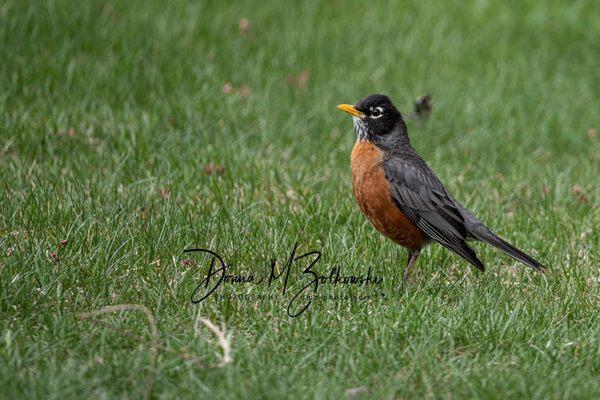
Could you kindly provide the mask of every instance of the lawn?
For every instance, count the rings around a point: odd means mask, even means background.
[[[600,397],[600,9],[595,1],[471,1],[458,3],[434,1],[310,1],[298,2],[0,0],[0,398],[272,398],[498,398],[563,399]],[[400,285],[406,252],[381,236],[368,224],[352,197],[348,158],[355,139],[350,118],[334,107],[378,92],[388,94],[406,116],[418,95],[432,94],[434,111],[427,122],[407,121],[412,142],[453,194],[499,234],[549,266],[547,275],[537,274],[488,246],[475,245],[488,270],[481,274],[437,244],[424,250],[408,286]],[[202,253],[182,253],[186,248],[208,248],[221,256],[232,274],[267,278],[276,257],[274,272],[281,272],[296,242],[298,255],[318,250],[322,256],[312,269],[325,276],[336,266],[346,275],[362,275],[370,268],[384,282],[370,285],[319,285],[317,296],[301,316],[289,317],[287,306],[306,281],[302,271],[310,257],[295,262],[286,294],[280,278],[272,284],[224,284],[200,304],[191,301],[210,264]],[[93,316],[86,313],[122,303],[145,306],[154,324],[141,307]]]

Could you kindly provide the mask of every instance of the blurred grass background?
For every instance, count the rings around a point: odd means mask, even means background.
[[[2,398],[141,397],[145,392],[150,366],[148,326],[142,316],[107,317],[105,326],[76,320],[77,313],[111,304],[144,303],[157,319],[162,344],[192,353],[210,363],[217,362],[219,349],[211,335],[198,336],[192,327],[199,312],[216,322],[223,321],[232,334],[233,364],[215,370],[162,351],[157,362],[154,397],[340,398],[353,387],[365,398],[453,397],[596,398],[600,393],[599,262],[600,50],[600,6],[597,2],[471,1],[455,4],[431,1],[356,2],[90,1],[4,1],[0,2],[0,207],[0,382]],[[477,247],[489,271],[476,275],[465,262],[434,245],[425,251],[410,289],[397,288],[406,254],[373,230],[358,211],[351,194],[348,157],[354,141],[350,120],[334,107],[377,92],[388,94],[406,115],[415,97],[431,92],[435,109],[427,124],[408,123],[412,142],[455,196],[504,237],[537,257],[552,270],[547,277],[538,277],[488,247]],[[320,273],[341,265],[347,273],[361,274],[371,265],[384,277],[384,298],[365,302],[316,302],[301,318],[291,319],[285,313],[286,302],[212,301],[197,307],[188,302],[199,272],[182,264],[181,250],[194,246],[213,248],[240,271],[264,271],[273,256],[283,261],[296,240],[302,252],[321,249]],[[369,292],[346,288],[323,288],[323,293],[337,294]],[[140,342],[118,332],[125,327],[148,340]],[[264,289],[244,287],[234,291],[257,293]]]

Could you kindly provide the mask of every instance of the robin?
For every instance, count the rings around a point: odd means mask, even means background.
[[[356,105],[342,104],[337,107],[352,116],[357,139],[351,155],[351,167],[354,195],[361,209],[376,229],[396,243],[408,249],[408,261],[402,280],[407,281],[411,270],[423,247],[432,242],[437,242],[460,256],[478,269],[484,272],[484,265],[478,258],[474,250],[466,243],[471,239],[487,243],[499,249],[511,257],[538,271],[543,272],[543,267],[538,261],[496,235],[456,200],[450,194],[435,174],[410,144],[406,125],[399,111],[386,95],[375,94],[360,100]]]

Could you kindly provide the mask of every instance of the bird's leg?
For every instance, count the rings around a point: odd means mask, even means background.
[[[408,253],[409,257],[408,262],[403,274],[403,282],[405,285],[408,281],[411,269],[414,264],[420,253],[420,251],[418,250],[409,250]]]

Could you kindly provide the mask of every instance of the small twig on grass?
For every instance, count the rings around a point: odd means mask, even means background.
[[[78,317],[81,320],[88,320],[95,324],[102,324],[103,320],[95,319],[94,317],[104,314],[115,312],[132,311],[144,311],[151,329],[152,340],[151,347],[151,356],[152,354],[151,366],[152,370],[147,383],[146,399],[151,398],[155,375],[157,361],[158,349],[175,355],[182,359],[193,362],[199,365],[207,366],[202,359],[195,356],[184,350],[179,352],[168,346],[158,343],[158,331],[155,319],[151,311],[143,305],[139,304],[124,304],[120,305],[108,306],[99,309],[79,314]],[[203,324],[212,332],[216,335],[223,350],[223,355],[221,361],[215,365],[208,365],[209,368],[221,368],[231,363],[233,360],[231,356],[231,347],[225,333],[226,331],[224,325],[220,329],[209,320],[200,316],[200,308],[194,328],[197,335],[199,334],[199,321]],[[117,329],[117,331],[137,341],[141,341],[141,336],[134,334],[131,330],[125,329]]]
[[[158,332],[156,323],[153,315],[149,309],[143,305],[139,304],[123,304],[121,305],[107,306],[85,313],[81,313],[78,315],[79,319],[91,319],[96,316],[108,313],[130,311],[140,311],[144,312],[146,316],[151,329],[152,342],[151,345],[151,372],[148,379],[146,395],[146,399],[150,399],[151,397],[155,376],[156,365],[158,352]]]

